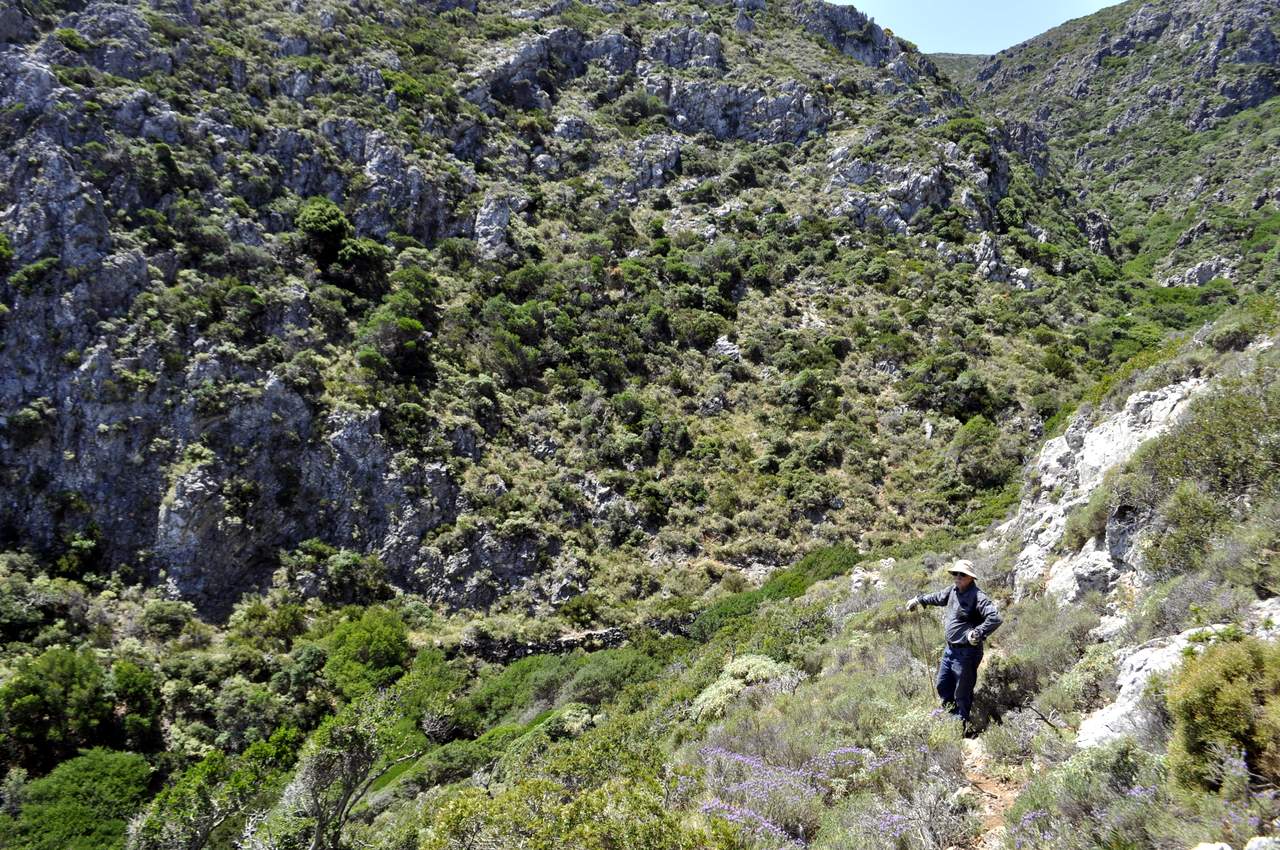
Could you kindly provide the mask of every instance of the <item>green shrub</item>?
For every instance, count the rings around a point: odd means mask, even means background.
[[[469,693],[459,701],[455,717],[460,728],[476,734],[502,720],[510,718],[537,705],[549,706],[562,686],[572,677],[582,663],[583,655],[556,656],[552,655],[534,655],[513,662],[502,669],[482,674]]]
[[[413,770],[413,781],[423,787],[447,784],[460,781],[497,760],[513,742],[526,733],[526,726],[519,724],[502,724],[494,727],[474,740],[460,740],[449,742],[423,756]]]
[[[1205,338],[1205,343],[1219,353],[1241,350],[1248,346],[1263,329],[1261,323],[1251,316],[1241,316],[1229,320],[1225,319],[1216,324]]]
[[[386,291],[391,261],[390,251],[378,242],[367,238],[350,238],[342,241],[335,260],[343,269],[343,277],[352,290],[367,297],[376,297]]]
[[[326,197],[316,196],[306,200],[299,210],[295,218],[295,226],[306,239],[308,248],[321,266],[326,267],[337,259],[340,247],[351,231],[351,226],[345,215],[338,206]]]
[[[947,415],[966,420],[979,414],[991,419],[1006,406],[1008,399],[994,391],[984,376],[973,367],[966,355],[957,353],[930,355],[913,368],[903,387],[904,398],[916,408],[936,410]]]
[[[751,614],[765,601],[798,598],[814,583],[848,572],[866,556],[850,546],[836,545],[818,549],[810,553],[791,566],[774,574],[758,589],[736,593],[709,606],[690,626],[690,637],[696,641],[705,641],[731,622]]]
[[[658,662],[643,653],[631,648],[601,650],[591,654],[564,687],[561,694],[561,701],[572,701],[597,706],[610,699],[628,684],[645,680],[654,676],[660,668]]]
[[[1177,811],[1162,786],[1163,774],[1159,760],[1126,738],[1117,742],[1079,752],[1057,770],[1033,778],[1005,817],[1015,846],[1041,848],[1045,850],[1084,850],[1088,848],[1150,848],[1182,843],[1173,839],[1182,812]]]
[[[56,415],[56,411],[49,397],[40,397],[12,414],[8,418],[6,429],[11,434],[14,441],[20,447],[26,446],[41,439]]]
[[[60,28],[54,31],[54,36],[67,48],[77,53],[84,52],[90,49],[90,43],[77,31],[70,28]]]
[[[132,749],[149,749],[157,743],[156,738],[159,731],[158,717],[161,706],[159,677],[156,673],[126,659],[120,659],[112,666],[109,687],[115,705],[114,711],[126,742]]]
[[[400,616],[378,605],[364,610],[359,618],[342,623],[324,641],[329,653],[324,668],[325,675],[349,698],[354,698],[390,684],[399,678],[409,657],[407,628]]]
[[[303,586],[323,601],[340,604],[368,604],[388,598],[390,594],[385,568],[376,554],[363,554],[345,549],[338,549],[314,538],[302,542],[294,551],[280,553],[280,561],[287,587],[294,590]]]
[[[967,421],[957,432],[948,448],[948,453],[965,483],[975,488],[984,489],[996,487],[1004,483],[1017,471],[1019,458],[1015,446],[1010,445],[998,427],[981,414]]]
[[[1226,505],[1205,491],[1195,481],[1182,481],[1158,508],[1158,535],[1145,553],[1145,565],[1157,576],[1194,572],[1200,568],[1211,542],[1231,525],[1231,515]]]
[[[492,796],[480,788],[463,788],[429,813],[421,850],[444,850],[458,846],[531,847],[570,847],[576,850],[721,850],[740,845],[724,827],[709,830],[684,823],[679,811],[672,810],[662,784],[653,779],[638,781],[615,780],[574,793],[560,783],[544,779],[526,778]]]
[[[264,790],[270,789],[280,774],[294,764],[302,741],[302,734],[292,727],[282,726],[274,731],[269,740],[252,743],[237,758],[215,750],[189,766],[170,781],[133,825],[130,848],[134,850],[170,850],[175,847],[193,847],[216,846],[218,840],[210,841],[210,836],[228,821],[233,821],[252,801],[261,801]]]
[[[158,640],[169,640],[181,634],[187,624],[196,618],[195,608],[191,603],[178,600],[154,599],[147,602],[143,610],[142,619],[143,628],[148,637]]]
[[[1090,604],[1061,605],[1050,596],[1026,600],[1005,613],[1005,622],[998,634],[1000,644],[1007,651],[987,658],[975,696],[974,723],[983,724],[990,718],[998,719],[1006,713],[1025,706],[1051,682],[1075,665],[1091,642],[1089,631],[1098,625],[1099,617]]]
[[[143,804],[147,796],[151,768],[141,755],[94,748],[57,766],[47,775],[26,785],[22,807],[9,830],[11,838],[3,844],[12,850],[109,850],[123,847],[127,821]],[[5,827],[0,823],[0,839],[4,838]]]
[[[840,387],[829,374],[818,370],[806,369],[782,386],[779,397],[793,415],[815,422],[829,421],[836,414],[838,400],[842,392]]]
[[[1188,658],[1167,690],[1167,705],[1175,726],[1169,748],[1169,767],[1176,780],[1188,786],[1214,787],[1220,782],[1214,775],[1222,751],[1242,750],[1251,769],[1270,782],[1280,778],[1280,647],[1250,638],[1239,641],[1214,643],[1197,657]]]
[[[15,254],[10,240],[7,234],[0,232],[0,274],[6,273],[10,267]]]
[[[703,310],[682,308],[672,312],[670,321],[672,332],[678,342],[687,347],[703,350],[708,349],[720,336],[728,334],[731,325],[720,315]]]
[[[658,97],[650,94],[642,88],[635,88],[618,98],[614,103],[612,108],[620,121],[625,124],[634,125],[652,117],[663,115],[667,109]]]
[[[1101,540],[1104,535],[1110,512],[1110,492],[1107,486],[1099,486],[1093,490],[1088,501],[1072,510],[1068,516],[1060,544],[1061,550],[1071,553],[1077,552],[1089,539],[1097,538]]]
[[[9,284],[16,289],[23,292],[29,292],[37,285],[44,282],[48,277],[59,265],[59,259],[51,256],[29,264],[16,271],[10,276]]]

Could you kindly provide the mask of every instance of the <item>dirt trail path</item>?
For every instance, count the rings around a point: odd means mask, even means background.
[[[1021,789],[1019,785],[993,776],[990,767],[990,759],[980,739],[967,739],[963,741],[965,777],[981,794],[982,825],[976,840],[972,845],[973,850],[992,850],[1002,845],[1006,829],[1005,814],[1013,804]]]

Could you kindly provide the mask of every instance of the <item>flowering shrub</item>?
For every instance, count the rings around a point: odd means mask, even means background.
[[[1128,739],[1078,753],[1054,772],[1033,779],[1006,817],[1015,850],[1071,850],[1104,847],[1152,848],[1162,846],[1190,846],[1212,835],[1182,799],[1175,804],[1167,791],[1161,761]]]
[[[804,847],[817,833],[825,804],[845,794],[851,787],[874,785],[874,774],[903,758],[898,753],[877,754],[869,749],[856,746],[839,747],[819,754],[798,767],[773,764],[759,756],[738,752],[718,746],[705,746],[698,751],[705,768],[706,785],[716,794],[701,807],[704,813],[718,815],[742,827],[745,832],[759,838],[778,838]]]
[[[892,837],[896,847],[943,848],[967,838],[973,827],[968,801],[958,792],[967,786],[961,767],[958,726],[947,717],[899,706],[899,716],[880,722],[874,744],[836,743],[824,746],[825,728],[839,709],[823,701],[827,680],[820,680],[755,711],[742,710],[712,731],[710,743],[697,751],[709,797],[702,810],[736,824],[744,834],[773,848],[779,840],[802,846],[824,846],[827,840],[855,841],[855,846],[883,846],[884,836]],[[796,723],[801,715],[818,722],[816,728]],[[876,696],[864,691],[863,699]]]

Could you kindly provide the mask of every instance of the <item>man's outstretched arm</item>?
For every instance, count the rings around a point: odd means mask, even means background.
[[[915,597],[915,601],[920,605],[942,606],[946,604],[948,597],[951,592],[951,588],[947,588],[930,594],[923,594]]]

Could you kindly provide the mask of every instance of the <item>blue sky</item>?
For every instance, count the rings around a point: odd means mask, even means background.
[[[853,0],[853,6],[875,18],[876,22],[913,42],[924,52],[942,52],[990,54],[1024,41],[1070,19],[1083,16],[1113,4],[1116,0],[991,0]],[[846,0],[834,0],[844,5]]]

